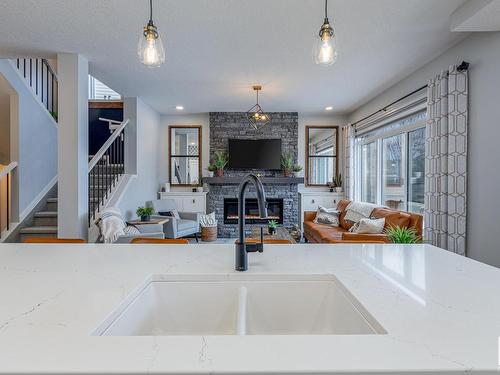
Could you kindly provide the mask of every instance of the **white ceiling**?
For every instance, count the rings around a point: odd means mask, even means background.
[[[467,34],[450,32],[450,16],[465,0],[330,0],[330,17],[336,27],[340,48],[340,57],[334,66],[325,69],[312,63],[312,42],[323,20],[323,0],[154,0],[155,19],[166,45],[167,63],[160,68],[152,69],[141,66],[136,56],[138,38],[148,15],[147,0],[0,0],[0,57],[27,55],[53,57],[56,52],[79,52],[89,58],[91,74],[124,96],[139,96],[163,114],[176,113],[175,105],[184,105],[186,114],[213,111],[245,111],[255,104],[251,84],[264,84],[260,102],[266,111],[296,111],[306,113],[324,113],[324,107],[332,105],[335,113],[348,113],[435,57]]]

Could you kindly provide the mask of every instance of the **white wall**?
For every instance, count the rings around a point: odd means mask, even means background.
[[[207,169],[209,162],[209,113],[202,113],[204,114],[189,115],[161,116],[161,124],[159,132],[158,169],[159,183],[169,182],[169,171],[168,148],[168,142],[169,138],[168,129],[169,125],[198,125],[202,127],[202,176],[207,176]],[[188,187],[178,187],[174,190],[192,190]]]
[[[348,119],[353,122],[381,108],[396,99],[427,83],[428,80],[450,65],[459,63],[463,60],[471,63],[469,71],[470,83],[469,141],[468,174],[468,211],[467,246],[468,254],[471,258],[500,267],[500,247],[498,233],[498,220],[499,214],[498,193],[500,189],[500,176],[499,172],[500,158],[500,103],[499,99],[500,81],[500,32],[494,33],[478,33],[472,35],[450,49],[434,60],[357,110]]]
[[[144,206],[146,202],[157,198],[157,194],[159,186],[158,169],[158,153],[162,149],[160,135],[160,115],[154,110],[138,98],[125,98],[124,103],[124,118],[130,118],[131,123],[127,126],[126,133],[130,125],[136,131],[137,139],[136,159],[137,163],[136,175],[130,182],[118,203],[118,207],[127,219],[136,217],[135,210],[140,206]]]
[[[10,162],[10,94],[7,88],[8,87],[4,87],[7,83],[4,78],[0,76],[0,164],[8,165]]]
[[[21,213],[31,206],[33,202],[57,175],[57,125],[51,116],[42,106],[31,90],[8,60],[0,59],[0,73],[8,82],[14,91],[10,101],[11,107],[11,145],[10,149],[11,161],[18,161],[17,179],[15,183],[19,185],[19,199],[17,208],[17,202],[13,203],[15,210],[13,220],[17,220],[16,214]]]

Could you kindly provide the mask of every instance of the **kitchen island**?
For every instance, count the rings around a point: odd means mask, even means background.
[[[500,334],[500,270],[428,245],[265,245],[264,254],[249,254],[249,270],[243,277],[333,276],[382,327],[377,334],[260,335],[98,336],[96,331],[124,301],[155,275],[172,279],[206,275],[240,277],[234,270],[234,245],[47,245],[1,244],[0,252],[0,373],[88,374],[205,373],[443,373],[496,373],[498,364],[498,338]]]

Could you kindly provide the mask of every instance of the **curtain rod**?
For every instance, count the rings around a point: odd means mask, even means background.
[[[388,108],[397,103],[407,98],[424,89],[428,87],[427,83],[426,85],[423,86],[415,90],[392,102],[381,109],[376,111],[369,115],[351,124],[351,126],[354,126],[381,112],[385,112]],[[468,62],[462,61],[462,63],[461,64],[457,66],[457,70],[461,72],[467,70],[468,70],[470,64]]]

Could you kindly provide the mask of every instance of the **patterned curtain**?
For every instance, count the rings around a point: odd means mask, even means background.
[[[444,71],[438,76],[430,81],[428,87],[425,176],[425,241],[458,254],[466,256],[466,215],[467,193],[467,140],[468,118],[468,75],[467,70],[458,70],[456,66],[451,66],[448,71]]]
[[[342,128],[343,141],[344,165],[344,176],[343,178],[344,190],[347,199],[354,200],[354,167],[354,128],[349,124]]]

